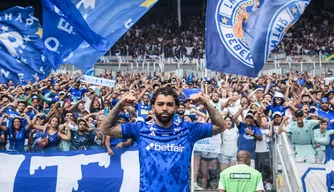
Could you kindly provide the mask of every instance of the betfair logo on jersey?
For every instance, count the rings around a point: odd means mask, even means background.
[[[183,152],[183,149],[186,148],[182,146],[178,146],[173,144],[161,145],[154,143],[150,143],[146,148],[147,151],[152,150],[152,149],[157,151],[161,151],[178,152]]]

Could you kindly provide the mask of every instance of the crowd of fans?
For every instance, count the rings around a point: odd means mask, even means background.
[[[193,58],[203,58],[205,51],[205,19],[198,15],[186,15],[182,17],[182,24],[179,28],[175,15],[156,15],[153,17],[148,13],[124,35],[112,48],[110,52],[111,55],[132,56],[133,59],[142,58],[145,56],[162,56],[165,58],[182,58],[186,57]],[[332,11],[311,11],[307,10],[296,24],[290,28],[280,44],[272,51],[275,53],[283,53],[287,55],[318,55],[320,51],[325,55],[331,55],[334,51],[334,37],[332,32],[334,25],[333,21],[334,15]]]
[[[132,107],[126,107],[118,116],[118,123],[142,121],[149,123],[154,123],[155,117],[150,101],[153,91],[162,86],[170,86],[176,89],[180,96],[182,103],[178,108],[174,118],[176,124],[185,121],[205,122],[210,121],[203,106],[194,106],[189,98],[192,93],[202,92],[211,99],[211,104],[217,108],[226,119],[226,130],[218,136],[222,139],[221,150],[220,154],[195,151],[195,185],[196,189],[207,188],[217,189],[218,172],[236,163],[236,152],[241,149],[249,151],[252,155],[252,163],[254,167],[263,173],[264,182],[269,190],[272,180],[271,168],[272,164],[271,149],[272,139],[280,135],[284,131],[291,135],[291,142],[296,153],[296,162],[323,163],[325,146],[331,143],[331,137],[334,127],[334,89],[333,80],[326,84],[323,77],[318,76],[314,77],[308,73],[299,73],[292,70],[289,74],[281,75],[275,74],[253,78],[223,74],[217,74],[217,76],[199,79],[196,75],[192,78],[186,77],[177,77],[172,73],[127,73],[123,75],[119,72],[113,77],[111,71],[107,70],[98,77],[117,80],[115,87],[106,87],[80,82],[80,74],[74,75],[65,74],[51,75],[48,78],[26,86],[14,86],[12,81],[0,86],[0,149],[20,152],[29,151],[46,152],[76,150],[106,150],[110,156],[119,148],[134,145],[134,141],[111,138],[103,134],[99,129],[106,115],[117,103],[121,97],[129,91],[134,92],[138,100],[137,104]]]

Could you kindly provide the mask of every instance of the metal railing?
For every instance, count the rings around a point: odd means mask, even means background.
[[[282,136],[282,140],[281,144],[278,144],[274,147],[276,147],[276,151],[282,165],[282,179],[283,185],[280,191],[289,192],[302,192],[303,190],[302,184],[301,182],[301,178],[297,170],[296,165],[294,159],[294,153],[291,148],[291,146],[288,140],[287,134],[285,132],[281,133]]]

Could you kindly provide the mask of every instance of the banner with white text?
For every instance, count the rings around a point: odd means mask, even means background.
[[[114,149],[114,156],[109,156],[105,150],[87,151],[74,151],[54,153],[0,153],[0,192],[19,192],[23,191],[44,192],[64,192],[77,191],[102,192],[106,191],[111,192],[118,192],[139,191],[139,180],[140,176],[138,150],[134,147],[128,148]]]

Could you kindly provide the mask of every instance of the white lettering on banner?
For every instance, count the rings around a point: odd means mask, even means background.
[[[212,137],[203,139],[196,142],[194,146],[194,150],[197,151],[205,152],[220,153],[221,143],[221,137],[219,134]]]
[[[123,179],[122,184],[120,190],[120,192],[139,191],[140,182],[140,168],[139,163],[132,163],[135,162],[139,162],[139,156],[138,151],[129,151],[121,155],[121,167],[124,171]]]
[[[21,17],[21,13],[18,13],[18,15],[16,19],[15,20],[15,21],[19,21],[21,24],[23,22]]]
[[[10,73],[10,72],[3,69],[0,69],[0,74],[7,78],[8,78],[8,77]]]
[[[83,75],[85,76],[83,76],[81,81],[84,82],[92,84],[106,86],[110,87],[114,87],[116,82],[115,80],[111,80],[107,79],[99,78],[91,76]]]
[[[42,170],[49,166],[57,166],[57,178],[56,191],[67,191],[78,190],[79,184],[78,186],[78,181],[82,179],[82,175],[81,166],[83,165],[87,165],[90,163],[98,163],[102,167],[108,167],[110,164],[110,159],[109,155],[105,153],[89,155],[78,155],[70,157],[61,156],[47,157],[35,156],[31,158],[30,171],[31,175],[35,174],[35,170],[38,170],[40,166]]]
[[[57,28],[66,32],[70,34],[72,34],[73,30],[73,28],[65,19],[61,18],[59,21]]]
[[[95,7],[96,0],[81,0],[77,3],[76,8],[79,9],[82,4],[84,7],[84,9],[88,9],[89,6],[91,9],[94,9]]]
[[[43,66],[41,66],[39,70],[41,73],[45,75],[45,72]]]
[[[54,10],[58,15],[62,16],[62,14],[59,9],[55,6],[54,5]]]
[[[25,159],[25,156],[23,155],[11,155],[3,153],[0,153],[0,172],[1,184],[1,192],[10,192],[14,191],[14,188],[15,178],[19,169],[21,165]]]
[[[54,37],[48,37],[45,41],[44,43],[47,49],[53,52],[55,52],[59,53],[58,48],[60,44],[58,40],[59,39],[57,39]],[[51,48],[50,42],[53,42],[54,44],[53,48],[52,46]]]
[[[6,12],[5,16],[5,20],[12,20],[12,13],[7,14]]]
[[[129,29],[134,23],[133,24],[131,17],[125,24],[125,28]]]
[[[110,156],[106,153],[98,153],[100,154],[84,155],[83,154],[72,156],[31,156],[29,171],[30,175],[34,175],[36,170],[40,169],[44,170],[48,167],[57,167],[56,185],[56,189],[49,189],[57,192],[78,190],[79,186],[79,182],[78,181],[82,179],[82,166],[97,162],[100,167],[108,168],[110,166]],[[14,191],[14,184],[20,168],[26,157],[23,155],[12,155],[4,153],[0,153],[0,179],[1,177],[0,186],[1,192],[10,192]],[[121,155],[121,163],[124,173],[120,192],[135,191],[139,191],[139,180],[140,176],[139,159],[138,151],[127,151]]]
[[[18,73],[18,76],[21,83],[24,82],[24,73]]]
[[[31,26],[33,24],[34,20],[29,18],[27,19],[26,20],[26,26]]]

